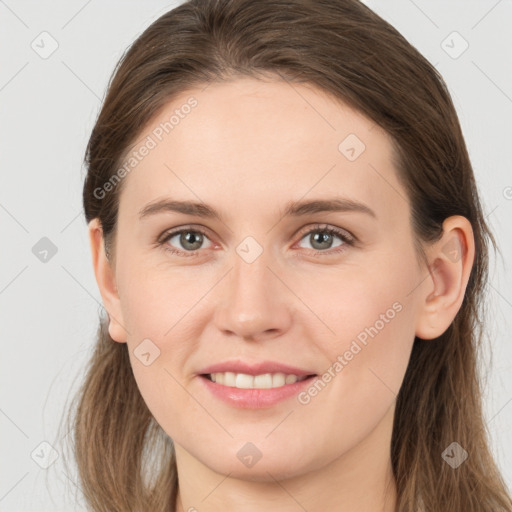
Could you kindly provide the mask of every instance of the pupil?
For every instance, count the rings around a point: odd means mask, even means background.
[[[184,247],[188,247],[187,246],[186,244],[190,244],[194,245],[194,242],[197,247],[192,247],[191,249],[193,250],[198,248],[201,244],[201,239],[202,235],[198,233],[191,232],[187,232],[182,234],[182,239],[181,241]]]
[[[317,243],[317,241],[319,241],[320,244],[327,242],[329,242],[329,240],[331,237],[331,235],[327,233],[317,233],[313,235],[314,239],[314,242]],[[321,240],[317,240],[318,238]]]

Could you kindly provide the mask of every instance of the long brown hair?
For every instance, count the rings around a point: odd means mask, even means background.
[[[426,258],[421,245],[440,239],[444,219],[459,214],[470,220],[475,238],[475,259],[461,308],[449,328],[436,340],[415,339],[409,365],[397,399],[391,446],[391,459],[398,492],[397,511],[512,512],[512,500],[490,452],[488,434],[483,417],[480,376],[477,366],[483,333],[484,295],[488,271],[488,244],[497,245],[485,221],[461,127],[447,87],[437,70],[392,26],[358,0],[189,0],[152,23],[124,54],[116,68],[86,150],[87,175],[82,193],[86,221],[99,218],[110,256],[114,255],[114,239],[122,181],[106,194],[98,193],[120,168],[127,150],[141,135],[141,130],[168,101],[189,88],[244,76],[264,77],[314,85],[341,100],[382,127],[392,137],[396,170],[410,200],[412,225],[419,258]],[[84,381],[68,417],[81,488],[92,511],[138,511],[167,512],[175,509],[177,478],[173,443],[153,418],[137,388],[125,344],[116,343],[110,337],[102,315],[96,344]],[[455,440],[470,454],[466,461],[455,470],[443,460],[442,453]]]

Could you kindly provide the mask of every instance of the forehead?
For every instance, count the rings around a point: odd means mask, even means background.
[[[271,216],[272,210],[292,199],[337,195],[353,198],[372,205],[372,209],[391,214],[403,214],[404,205],[399,205],[399,185],[392,164],[392,150],[390,137],[374,122],[313,86],[279,81],[265,82],[250,78],[240,78],[230,82],[214,83],[185,91],[171,100],[142,131],[135,144],[127,153],[128,170],[119,206],[132,216],[147,203],[158,198],[170,197],[181,200],[200,200],[216,206],[229,217],[231,212],[257,212]]]

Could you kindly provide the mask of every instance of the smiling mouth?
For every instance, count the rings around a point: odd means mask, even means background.
[[[298,376],[293,374],[277,373],[269,373],[257,375],[250,375],[241,373],[227,372],[220,372],[216,373],[206,374],[199,375],[221,386],[230,387],[241,389],[268,389],[281,387],[293,384],[316,376],[316,374],[302,376]]]

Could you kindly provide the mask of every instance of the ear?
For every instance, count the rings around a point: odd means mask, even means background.
[[[428,248],[426,252],[429,263],[429,276],[427,280],[428,286],[421,287],[431,291],[425,292],[421,299],[420,309],[416,326],[416,336],[425,340],[436,338],[446,331],[454,319],[462,304],[474,261],[475,249],[473,231],[469,220],[461,216],[453,216],[446,219],[443,224],[443,234],[440,240]]]
[[[110,320],[109,327],[109,334],[113,340],[122,343],[126,343],[127,332],[123,326],[124,323],[118,291],[115,281],[115,275],[114,268],[106,257],[105,250],[102,226],[98,218],[90,221],[88,227],[93,266],[97,284],[101,294],[104,306],[107,311]]]

